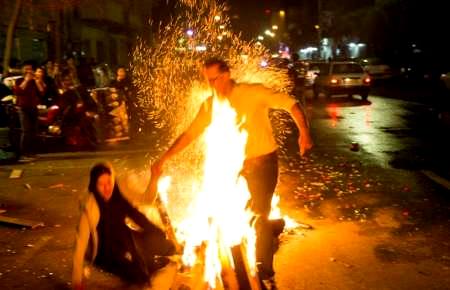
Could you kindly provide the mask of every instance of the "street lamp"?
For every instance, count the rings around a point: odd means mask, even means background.
[[[267,29],[264,33],[268,36],[273,37],[271,38],[275,37],[275,33],[270,30]]]
[[[278,25],[273,25],[272,28],[274,30],[278,30]]]
[[[317,24],[313,27],[317,30],[318,44],[318,49],[319,59],[321,56],[321,36],[322,38],[321,33],[321,28],[319,24]]]

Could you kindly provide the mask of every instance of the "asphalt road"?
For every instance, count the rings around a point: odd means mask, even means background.
[[[313,101],[308,98],[307,112],[310,119],[315,146],[308,156],[300,158],[296,154],[295,129],[282,144],[280,183],[277,190],[281,197],[281,209],[297,221],[313,226],[311,230],[299,229],[283,234],[280,247],[275,257],[276,282],[279,289],[449,289],[450,281],[450,210],[450,188],[446,187],[449,160],[448,143],[444,137],[446,125],[440,122],[433,108],[419,103],[371,95],[368,102],[338,97]],[[0,166],[0,209],[5,210],[4,215],[42,221],[45,225],[32,230],[0,225],[0,285],[2,289],[70,289],[72,249],[79,212],[79,204],[86,191],[89,167],[97,161],[107,159],[112,161],[118,170],[121,183],[130,199],[140,201],[139,195],[148,180],[145,168],[156,153],[137,146],[122,146],[116,150],[99,152],[73,152],[41,155],[36,162],[29,164],[16,164]],[[94,270],[88,282],[89,289],[131,289],[115,278]],[[12,169],[24,169],[20,179],[8,179]]]

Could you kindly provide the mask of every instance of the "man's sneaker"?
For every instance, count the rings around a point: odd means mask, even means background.
[[[272,278],[266,279],[261,280],[261,286],[263,290],[275,290],[277,289],[274,277],[270,277]]]

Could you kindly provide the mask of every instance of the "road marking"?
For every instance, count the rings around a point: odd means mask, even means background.
[[[450,181],[442,177],[431,171],[427,170],[421,170],[422,173],[432,180],[449,190],[450,190]]]

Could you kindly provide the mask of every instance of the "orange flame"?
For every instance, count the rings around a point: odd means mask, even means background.
[[[214,99],[213,104],[212,120],[204,135],[205,145],[204,173],[202,178],[200,189],[192,202],[190,215],[178,225],[177,238],[185,243],[182,260],[185,265],[192,267],[197,261],[196,251],[202,245],[206,245],[204,279],[212,289],[216,287],[216,281],[220,281],[221,265],[224,253],[223,247],[227,248],[244,243],[247,250],[247,257],[253,276],[256,272],[255,251],[255,233],[249,222],[253,214],[245,208],[250,197],[245,179],[240,175],[245,157],[245,147],[247,140],[247,132],[240,130],[236,120],[236,114],[227,101],[221,101]]]

